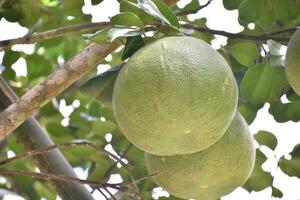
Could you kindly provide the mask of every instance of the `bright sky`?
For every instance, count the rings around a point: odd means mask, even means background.
[[[285,123],[277,123],[268,112],[269,105],[267,104],[259,111],[255,120],[250,127],[252,135],[260,130],[265,130],[274,133],[278,139],[279,142],[277,147],[274,152],[267,148],[262,148],[262,151],[268,156],[268,160],[263,164],[263,169],[272,173],[275,177],[274,185],[282,191],[284,195],[282,199],[285,200],[295,200],[300,199],[300,179],[294,177],[290,177],[284,174],[281,170],[277,170],[276,162],[274,155],[277,157],[284,155],[288,157],[288,155],[296,144],[300,143],[300,123],[289,122]],[[223,30],[235,33],[242,31],[243,27],[239,25],[237,18],[238,14],[238,10],[228,11],[224,9],[221,0],[214,0],[208,7],[202,10],[197,14],[188,16],[190,20],[202,17],[207,17],[207,26],[212,29]],[[116,0],[104,0],[99,6],[91,6],[90,0],[84,0],[86,5],[82,8],[84,13],[92,13],[93,17],[92,22],[107,21],[112,16],[118,13],[118,4]],[[268,188],[262,191],[249,193],[240,187],[233,192],[225,197],[221,200],[267,200],[271,199],[271,188]],[[3,19],[0,22],[0,40],[23,36],[26,34],[27,29],[20,26],[16,23],[9,23]],[[21,59],[14,65],[14,68],[17,72],[18,75],[26,75],[26,61]],[[23,51],[30,54],[34,51],[34,45],[15,45],[12,49]],[[212,46],[217,49],[226,44],[227,38],[219,35],[216,40],[212,41]],[[74,103],[73,107],[67,106],[62,102],[60,102],[60,109],[65,111],[66,119],[74,107],[78,106],[78,102]],[[162,188],[156,188],[154,191],[154,197],[167,194],[166,192],[162,192]],[[117,182],[121,180],[120,176],[114,174],[109,181],[113,182]],[[76,171],[81,178],[85,178],[86,173],[76,167]],[[178,4],[181,8],[191,0],[181,0]],[[99,66],[99,71],[103,71],[104,67],[106,70],[109,66]],[[4,200],[17,200],[17,197],[8,197]],[[199,0],[201,5],[208,1],[206,0]],[[94,194],[100,199],[105,199],[98,194]],[[254,28],[254,24],[249,24],[249,28]],[[282,54],[285,55],[285,48],[282,48]],[[284,97],[281,98],[285,102],[289,101]],[[3,55],[0,51],[0,62]]]

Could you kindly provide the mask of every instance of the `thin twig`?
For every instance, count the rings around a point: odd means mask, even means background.
[[[203,4],[205,5],[200,5],[200,6],[194,9],[190,10],[181,11],[177,12],[176,13],[177,16],[181,16],[190,14],[194,14],[198,12],[200,10],[208,6],[213,0],[208,0],[207,3]]]
[[[270,36],[278,35],[282,34],[289,33],[293,32],[297,30],[297,28],[288,28],[290,29],[285,29],[272,32],[266,34]]]
[[[112,200],[116,200],[116,199],[112,193],[106,188],[103,188],[109,195]],[[99,188],[99,190],[100,190],[100,189]]]
[[[131,173],[131,172],[126,163],[125,163],[119,158],[113,154],[105,150],[99,148],[94,144],[90,142],[85,141],[83,142],[75,142],[67,143],[57,144],[44,148],[26,152],[22,154],[6,159],[0,161],[0,165],[4,165],[20,159],[31,157],[38,155],[45,154],[43,153],[48,153],[58,148],[64,148],[69,147],[80,146],[89,147],[94,149],[99,152],[104,153],[116,160],[126,169]]]
[[[98,190],[106,200],[110,200],[109,199],[103,191],[99,188],[97,188],[97,192]]]
[[[106,178],[108,178],[108,175],[112,173],[110,172],[117,166],[117,162],[114,163],[114,164],[109,167],[111,168],[108,168],[106,172],[105,172],[103,177]],[[132,144],[129,144],[123,152],[119,154],[121,160],[122,159],[126,156],[126,155],[132,146]]]
[[[88,31],[92,32],[98,30],[110,27],[112,23],[108,22],[100,22],[96,23],[90,23],[73,25],[49,30],[44,32],[38,33],[33,34],[30,36],[25,35],[25,36],[18,38],[0,41],[0,47],[9,47],[15,44],[31,44],[39,41],[46,40],[63,36],[67,34],[74,33],[84,32]]]
[[[105,188],[107,187],[122,191],[124,190],[124,191],[128,189],[127,187],[121,186],[118,184],[103,183],[99,182],[91,181],[75,178],[62,175],[58,174],[43,173],[35,172],[30,172],[21,170],[1,169],[0,170],[0,174],[10,176],[24,176],[31,177],[37,179],[46,180],[44,181],[53,180],[65,182],[76,184],[83,184],[88,185],[94,187],[101,188]]]
[[[280,42],[287,43],[289,40],[289,38],[283,37],[273,37],[269,32],[269,34],[253,35],[237,33],[231,33],[224,31],[217,30],[206,28],[208,27],[202,27],[195,25],[191,23],[184,23],[186,24],[181,24],[181,26],[188,29],[192,29],[196,31],[201,32],[212,34],[220,35],[231,38],[241,39],[255,41],[265,41],[271,39],[275,41]]]

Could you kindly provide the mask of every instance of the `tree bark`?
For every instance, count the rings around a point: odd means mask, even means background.
[[[115,42],[107,44],[91,44],[69,61],[65,63],[63,67],[58,69],[46,79],[46,80],[34,87],[25,94],[16,102],[12,104],[2,112],[0,114],[0,139],[2,139],[14,130],[35,112],[47,103],[54,97],[60,93],[69,86],[84,75],[88,71],[97,64],[102,61],[105,57],[111,53],[121,44],[119,41],[115,41]]]
[[[16,129],[15,134],[14,134],[20,144],[28,151],[54,145],[52,141],[43,130],[38,123],[33,117],[29,117],[20,127]],[[48,173],[61,174],[72,177],[77,178],[77,177],[69,163],[65,159],[62,154],[59,150],[54,150],[54,151],[37,156],[33,157],[39,169],[43,172]],[[84,185],[55,181],[50,182],[55,188],[55,190],[62,199],[71,200],[80,200],[84,199],[88,200],[92,200],[94,199],[91,194]],[[1,110],[8,106],[12,103],[18,100],[17,96],[2,77],[0,77],[0,83],[1,89],[0,94]]]

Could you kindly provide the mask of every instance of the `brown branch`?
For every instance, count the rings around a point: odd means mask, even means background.
[[[35,172],[30,172],[21,170],[1,169],[0,170],[0,174],[4,175],[13,176],[25,176],[43,180],[47,181],[52,180],[66,182],[76,184],[83,184],[88,185],[92,187],[102,188],[106,188],[107,187],[122,191],[124,191],[128,189],[127,187],[121,186],[118,184],[103,183],[99,182],[91,181],[75,178],[62,175],[58,174],[43,173]]]
[[[285,29],[272,32],[268,33],[266,34],[270,36],[271,36],[283,34],[288,33],[294,32],[298,29],[296,28],[288,28],[290,29]]]
[[[15,157],[8,158],[0,161],[0,165],[4,165],[20,159],[31,157],[39,155],[46,153],[48,153],[59,148],[73,147],[78,146],[82,146],[91,148],[102,153],[104,153],[116,160],[125,168],[131,173],[129,168],[128,168],[127,164],[122,161],[121,158],[119,158],[113,154],[105,150],[101,149],[94,144],[93,143],[84,141],[85,142],[75,142],[67,143],[57,144],[44,148],[26,152],[22,154],[14,156]]]
[[[44,32],[38,33],[33,34],[29,36],[27,34],[23,37],[12,39],[0,41],[0,47],[9,47],[15,44],[31,44],[39,41],[46,40],[63,36],[67,34],[84,32],[89,31],[91,32],[94,31],[110,27],[112,23],[108,22],[100,22],[96,23],[92,23],[73,25],[55,29],[52,29]]]
[[[53,145],[52,141],[42,129],[36,120],[32,117],[30,117],[13,133],[16,138],[18,143],[19,144],[24,147],[26,151],[42,148]],[[37,156],[33,158],[38,168],[43,172],[59,174],[63,174],[70,177],[78,178],[71,166],[63,156],[61,152],[58,149],[48,153]],[[63,182],[57,181],[50,181],[51,186],[52,185],[59,196],[64,199],[77,200],[92,200],[94,199],[90,193],[84,185],[81,185]],[[0,100],[1,110],[9,106],[13,102],[17,101],[18,97],[10,87],[6,81],[0,76]],[[5,140],[6,140],[10,137],[6,137]]]
[[[101,61],[108,55],[114,51],[115,49],[119,47],[121,43],[118,41],[114,41],[116,42],[105,44],[91,44],[81,52],[71,59],[70,61],[66,62],[62,68],[59,68],[49,76],[41,83],[37,85],[30,90],[17,101],[4,110],[0,115],[0,139],[3,138],[14,130],[29,117],[52,99],[73,83],[84,75],[88,71]]]
[[[15,44],[30,44],[44,40],[46,40],[63,36],[67,35],[65,34],[78,33],[87,32],[87,31],[91,32],[99,30],[110,27],[112,23],[108,22],[98,22],[96,23],[90,23],[74,25],[49,30],[44,32],[38,33],[33,34],[29,36],[26,34],[25,36],[18,38],[0,41],[0,48],[9,47]],[[180,0],[164,0],[167,5],[172,5],[178,2]]]
[[[205,5],[200,5],[200,6],[196,8],[191,10],[187,10],[181,11],[174,13],[178,16],[181,16],[190,14],[194,14],[198,12],[200,10],[210,5],[210,3],[214,0],[208,0],[207,3],[203,4]]]
[[[241,39],[255,41],[265,41],[271,39],[275,41],[280,42],[287,43],[289,40],[289,38],[283,37],[273,37],[273,36],[269,34],[253,35],[243,34],[239,33],[235,34],[236,33],[231,33],[224,31],[217,30],[211,29],[204,27],[200,27],[196,25],[189,23],[184,23],[186,24],[181,24],[182,27],[195,30],[195,31],[207,33],[212,34],[220,35],[231,38],[236,39]]]
[[[103,177],[105,178],[109,178],[108,176],[117,165],[117,163],[115,163],[109,167],[106,172],[105,172]],[[125,152],[120,153],[120,159],[124,158],[132,146],[132,144],[129,144],[124,151]]]
[[[58,69],[49,76],[48,75],[47,79],[30,90],[24,95],[15,103],[11,105],[0,114],[0,140],[7,136],[35,112],[51,100],[51,99],[59,94],[69,86],[84,75],[88,71],[101,61],[121,45],[120,41],[114,41],[116,42],[105,44],[91,44],[80,53],[73,58],[69,61],[65,63],[63,67]],[[170,5],[179,1],[180,0],[166,0],[166,4]],[[61,33],[65,35],[65,32]]]

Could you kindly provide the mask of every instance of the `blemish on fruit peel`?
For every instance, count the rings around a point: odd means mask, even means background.
[[[224,85],[222,87],[222,91],[225,91],[229,84],[229,80],[227,77],[224,81]]]
[[[208,186],[206,185],[202,185],[204,186],[200,186],[200,188],[208,188]]]
[[[167,160],[165,159],[167,158],[163,157],[161,158],[162,162],[165,162]]]
[[[189,134],[191,131],[192,130],[188,129],[184,131],[185,134]]]

